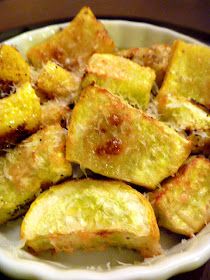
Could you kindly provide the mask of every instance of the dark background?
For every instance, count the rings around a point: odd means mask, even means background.
[[[68,21],[79,11],[82,6],[87,5],[92,8],[97,17],[101,18],[116,19],[123,19],[147,22],[170,28],[194,37],[206,43],[210,44],[210,0],[134,0],[97,0],[93,1],[71,0],[0,0],[0,41],[4,40],[29,30],[49,24],[60,22]],[[170,278],[170,280],[210,280],[210,260],[205,265],[191,272],[186,273]],[[0,272],[0,279],[12,279],[7,277]]]

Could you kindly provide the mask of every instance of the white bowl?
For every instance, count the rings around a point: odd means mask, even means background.
[[[20,219],[0,228],[0,270],[17,278],[30,278],[54,280],[70,279],[73,280],[110,280],[114,279],[125,280],[140,279],[144,280],[165,279],[178,273],[195,269],[205,263],[210,257],[210,224],[203,229],[197,236],[189,240],[183,240],[178,236],[165,231],[161,231],[161,243],[165,251],[164,255],[148,260],[142,261],[137,253],[128,250],[111,248],[103,252],[77,252],[70,255],[63,254],[53,255],[47,253],[39,257],[34,256],[22,249],[19,237]],[[201,43],[194,39],[168,29],[148,24],[125,21],[104,20],[103,21],[118,47],[129,47],[148,46],[155,43],[169,43],[178,38],[194,43]],[[54,33],[65,24],[57,24],[28,32],[13,38],[5,42],[16,46],[24,55],[28,49],[34,44],[41,41]]]

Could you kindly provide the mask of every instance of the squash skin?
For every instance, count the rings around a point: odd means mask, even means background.
[[[179,170],[175,177],[169,179],[164,183],[162,184],[161,188],[150,194],[150,200],[155,211],[159,226],[164,227],[176,233],[182,234],[191,237],[202,229],[210,220],[209,204],[210,202],[210,161],[203,157],[198,156],[189,158],[188,162]]]
[[[210,93],[209,89],[210,83],[210,48],[206,46],[188,44],[182,41],[178,40],[173,43],[172,49],[172,53],[168,68],[161,88],[160,93],[176,95],[185,97],[194,100],[210,109]]]
[[[87,66],[86,73],[85,77],[82,82],[82,87],[95,84],[98,86],[106,89],[112,93],[121,96],[131,104],[146,110],[148,106],[150,98],[150,94],[155,78],[155,72],[148,67],[142,67],[135,63],[125,58],[110,54],[94,54],[90,59]]]
[[[159,253],[160,248],[159,241],[159,231],[153,210],[147,199],[142,195],[124,183],[117,181],[102,181],[90,179],[69,181],[54,187],[40,195],[31,206],[23,221],[21,228],[21,238],[26,241],[26,246],[31,247],[36,253],[43,250],[54,249],[57,251],[62,251],[71,252],[78,249],[99,250],[108,246],[126,247],[140,251],[145,256],[152,256]]]
[[[209,92],[210,78],[209,74],[210,70],[210,51],[208,47],[187,44],[181,41],[176,41],[173,46],[171,60],[162,86],[156,98],[160,120],[165,122],[172,126],[177,130],[186,133],[188,137],[187,138],[192,141],[193,147],[193,153],[198,153],[203,152],[207,157],[210,153],[209,146],[210,148],[210,124],[209,105],[208,105],[210,97]],[[203,134],[206,137],[202,137]]]
[[[30,70],[29,66],[18,51],[13,47],[8,45],[0,45],[0,81],[9,81],[14,83],[15,84],[20,84],[25,83],[30,81]]]
[[[151,189],[155,189],[157,185],[165,178],[175,173],[188,156],[191,150],[191,143],[186,140],[164,124],[148,116],[141,111],[130,106],[118,97],[113,95],[106,90],[96,87],[87,87],[82,92],[80,98],[73,111],[68,129],[66,156],[69,161],[80,164],[82,168],[87,168],[95,172],[105,176],[130,182]]]
[[[17,91],[14,93],[0,100],[0,123],[1,121],[0,130],[0,148],[11,144],[15,144],[17,142],[22,139],[23,136],[28,135],[38,130],[40,122],[41,116],[41,110],[40,103],[39,99],[36,94],[29,82],[27,82],[17,87]]]
[[[41,130],[22,142],[12,150],[9,150],[5,156],[0,157],[0,224],[4,223],[9,220],[17,217],[26,211],[24,205],[29,203],[40,193],[42,189],[50,186],[71,175],[72,171],[71,165],[65,160],[65,142],[66,134],[65,129],[61,128],[60,125],[53,125]]]
[[[158,110],[160,114],[160,120],[172,125],[178,129],[182,130],[186,130],[186,129],[191,131],[196,130],[210,130],[210,116],[206,109],[202,108],[186,98],[181,96],[165,95],[160,93],[157,97],[158,105]]]
[[[34,67],[39,68],[50,60],[54,60],[68,70],[78,70],[83,71],[88,60],[91,55],[96,52],[103,53],[111,53],[115,51],[115,46],[113,41],[108,34],[101,22],[97,21],[92,11],[87,7],[83,7],[80,11],[67,27],[52,36],[45,41],[32,47],[27,53],[27,57]]]

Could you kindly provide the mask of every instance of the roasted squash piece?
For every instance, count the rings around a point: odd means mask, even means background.
[[[177,96],[169,94],[165,95],[164,93],[160,92],[157,97],[158,110],[160,118],[160,120],[166,122],[177,130],[186,133],[187,138],[191,140],[193,144],[192,150],[194,154],[195,153],[202,152],[207,155],[210,154],[210,149],[207,147],[210,147],[210,116],[208,112],[205,108],[186,98],[182,96]]]
[[[175,96],[171,94],[165,95],[161,93],[157,95],[158,106],[158,110],[160,114],[160,120],[168,123],[172,125],[177,128],[187,130],[210,130],[210,116],[207,110],[203,109],[202,107],[197,105],[193,102],[184,97],[180,96]]]
[[[38,77],[37,82],[36,84],[39,90],[48,98],[68,98],[73,101],[75,99],[78,94],[79,84],[80,86],[80,81],[79,77],[72,73],[64,69],[55,63],[51,61],[49,61],[43,68],[40,73]]]
[[[42,105],[41,106],[41,127],[43,127],[57,123],[59,123],[63,126],[65,126],[67,125],[71,110],[65,100],[48,100],[50,101],[46,102]]]
[[[159,231],[153,210],[150,204],[144,196],[124,183],[115,181],[98,181],[90,179],[70,181],[54,187],[40,195],[31,206],[23,221],[21,228],[21,238],[26,241],[26,245],[30,247],[37,252],[44,250],[51,249],[70,252],[77,249],[98,249],[109,246],[125,247],[139,251],[144,256],[153,256],[159,253]]]
[[[115,94],[120,95],[131,103],[146,110],[150,99],[150,93],[153,83],[155,79],[155,75],[154,71],[149,68],[142,67],[135,63],[127,59],[110,54],[94,54],[90,59],[88,63],[86,76],[82,82],[82,86],[83,88],[89,85],[95,84],[106,89]]]
[[[41,189],[57,182],[71,175],[72,170],[70,163],[67,162],[65,158],[65,148],[66,134],[65,130],[58,125],[54,125],[39,131],[21,143],[12,150],[8,151],[5,157],[0,157],[0,224],[5,223],[5,222],[18,216],[25,211],[24,205],[30,202],[40,193]]]
[[[155,71],[156,75],[156,82],[159,87],[161,86],[163,80],[168,66],[169,60],[171,53],[171,46],[164,44],[158,44],[147,48],[146,47],[142,48],[132,48],[119,51],[117,54],[126,58],[130,59],[135,62],[142,66],[149,67],[153,69]]]
[[[209,89],[210,85],[210,48],[206,46],[202,45],[194,45],[185,43],[181,41],[175,41],[172,48],[172,53],[167,72],[162,86],[160,91],[165,94],[170,94],[174,95],[183,96],[193,99],[199,103],[204,105],[208,108],[210,108],[210,93]]]
[[[188,236],[191,236],[195,233],[199,232],[203,226],[209,222],[210,218],[209,205],[210,207],[210,162],[208,159],[201,157],[191,157],[187,163],[181,168],[175,177],[170,179],[161,185],[163,186],[150,195],[150,199],[154,208],[158,221],[159,225],[164,227],[174,232]]]
[[[65,68],[69,70],[78,68],[83,69],[89,58],[92,54],[96,52],[101,53],[109,53],[115,51],[115,46],[113,40],[109,36],[102,23],[96,20],[96,19],[90,8],[84,6],[81,10],[68,26],[61,31],[52,36],[45,41],[33,47],[29,50],[27,55],[30,62],[36,67],[40,67],[49,60],[54,60],[58,62]]]
[[[137,184],[154,190],[159,182],[170,175],[174,174],[188,156],[191,150],[191,144],[172,129],[160,122],[148,116],[141,111],[130,106],[118,97],[111,94],[107,90],[95,87],[88,87],[83,90],[80,98],[73,111],[69,126],[67,142],[67,159],[95,172],[109,177],[123,180]]]
[[[0,85],[2,81],[7,82],[8,82],[16,84],[20,83],[24,83],[28,81],[30,81],[30,70],[29,66],[25,61],[21,55],[14,47],[7,45],[0,45]],[[1,95],[0,93],[0,97],[1,99]],[[0,91],[1,93],[1,88]]]
[[[15,143],[19,140],[31,133],[37,130],[40,122],[41,112],[39,99],[36,95],[34,90],[31,86],[29,82],[27,82],[18,87],[15,93],[11,95],[0,100],[0,147],[2,147]]]

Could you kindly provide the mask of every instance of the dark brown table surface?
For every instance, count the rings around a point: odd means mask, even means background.
[[[80,0],[0,0],[0,41],[28,30],[51,23],[66,21],[72,18],[79,10],[82,6],[87,5],[91,7],[96,15],[101,18],[127,19],[131,20],[147,22],[171,28],[192,36],[205,42],[210,43],[210,0],[176,0],[172,1],[156,0],[119,0],[115,1],[111,0],[84,1]],[[210,280],[210,260],[205,265],[193,271],[172,277],[170,280]],[[11,279],[4,275],[0,271],[0,279]],[[46,279],[47,280],[47,272]]]

